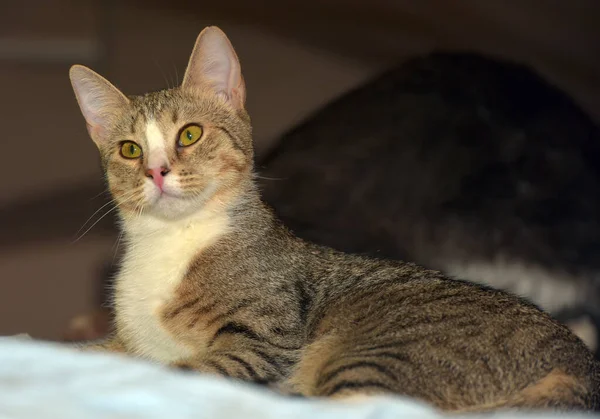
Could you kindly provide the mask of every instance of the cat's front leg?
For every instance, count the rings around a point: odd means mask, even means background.
[[[224,349],[212,351],[197,357],[192,357],[173,363],[173,367],[184,370],[217,375],[241,380],[275,388],[285,379],[293,362],[292,358],[286,354],[268,347],[251,346],[240,349]]]

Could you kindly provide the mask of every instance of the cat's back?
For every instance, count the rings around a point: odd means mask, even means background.
[[[347,357],[359,366],[376,365],[395,377],[403,377],[403,393],[435,403],[436,391],[444,387],[446,401],[455,398],[457,405],[481,405],[514,394],[541,380],[573,380],[574,388],[585,388],[588,406],[597,406],[600,395],[600,365],[583,343],[564,326],[526,300],[502,291],[445,276],[441,273],[408,263],[377,260],[324,252],[320,257],[327,261],[323,266],[336,266],[327,270],[325,281],[329,284],[312,320],[313,334],[335,342],[334,352],[347,353]],[[443,408],[452,409],[456,407],[448,405]],[[481,399],[483,393],[489,400]]]

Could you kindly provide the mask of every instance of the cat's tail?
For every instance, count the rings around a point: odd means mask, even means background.
[[[535,383],[528,386],[519,392],[505,399],[485,404],[452,411],[452,413],[481,413],[506,409],[531,410],[596,411],[600,411],[600,385],[595,379],[591,385],[590,382],[566,373],[559,369],[555,369]]]

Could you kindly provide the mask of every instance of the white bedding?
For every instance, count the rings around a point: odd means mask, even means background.
[[[375,399],[371,401],[351,404],[327,401],[312,401],[280,397],[262,389],[222,379],[176,372],[140,361],[115,355],[78,352],[68,347],[13,338],[0,338],[0,418],[21,419],[27,418],[46,419],[147,418],[276,419],[413,419],[437,419],[445,417],[428,407],[410,400],[399,398]],[[546,418],[557,417],[580,418],[586,415],[518,415],[513,412],[493,416],[499,418]]]

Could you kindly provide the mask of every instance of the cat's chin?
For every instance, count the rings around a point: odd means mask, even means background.
[[[214,194],[217,186],[213,184],[202,193],[191,197],[182,194],[177,191],[171,191],[167,190],[160,192],[156,192],[150,197],[149,202],[144,209],[144,213],[165,220],[172,220],[174,221],[191,216],[202,210],[210,199]]]
[[[202,204],[188,198],[172,195],[167,193],[163,193],[155,199],[147,208],[145,212],[150,215],[152,215],[165,220],[175,220],[183,218],[196,212],[201,209]]]

